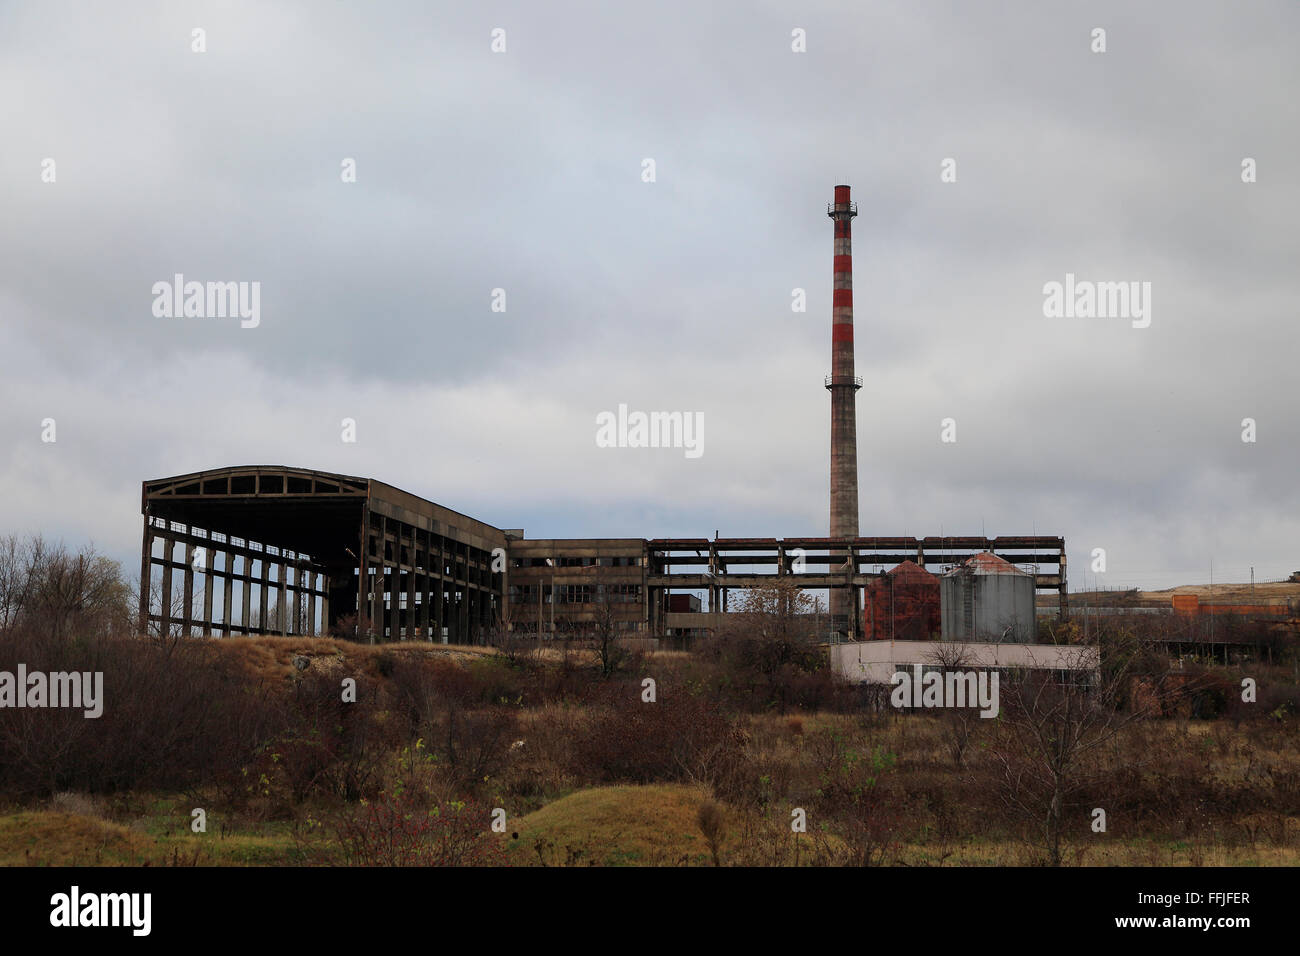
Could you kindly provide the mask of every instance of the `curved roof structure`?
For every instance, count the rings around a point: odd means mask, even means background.
[[[488,551],[505,543],[502,530],[375,479],[280,465],[240,465],[144,481],[142,491],[142,511],[151,516],[292,548],[327,562],[347,563],[340,541],[358,539],[365,509],[429,532],[448,535]]]

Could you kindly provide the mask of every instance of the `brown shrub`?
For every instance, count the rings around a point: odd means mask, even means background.
[[[714,867],[721,866],[721,845],[725,835],[725,815],[721,807],[716,803],[710,800],[701,804],[697,814],[697,823],[709,849]]]
[[[333,831],[340,861],[348,866],[505,866],[507,862],[502,844],[490,831],[490,809],[476,802],[446,801],[423,806],[410,794],[394,795],[385,794],[378,799],[342,809],[324,829]]]
[[[690,781],[715,783],[735,772],[743,749],[743,739],[713,704],[684,692],[667,693],[661,686],[656,703],[642,702],[640,685],[627,683],[609,686],[598,703],[593,704],[581,720],[582,728],[572,750],[573,772],[582,779],[608,783],[640,783]]]
[[[283,725],[283,714],[277,702],[261,688],[253,687],[205,641],[173,643],[154,639],[105,637],[57,639],[30,632],[10,632],[0,644],[0,669],[15,673],[21,664],[31,671],[103,673],[103,713],[97,718],[86,717],[82,708],[5,708],[0,711],[0,777],[5,795],[23,797],[72,790],[99,793],[135,788],[190,790],[216,774],[236,770]]]

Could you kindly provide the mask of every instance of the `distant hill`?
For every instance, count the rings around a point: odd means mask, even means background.
[[[1097,606],[1108,607],[1169,607],[1175,595],[1195,595],[1202,603],[1227,604],[1236,603],[1260,605],[1286,605],[1291,601],[1300,601],[1300,582],[1276,582],[1251,584],[1247,582],[1183,585],[1167,589],[1147,591],[1137,590],[1071,591],[1069,597],[1071,607]],[[1059,596],[1053,592],[1037,594],[1038,607],[1057,607]]]

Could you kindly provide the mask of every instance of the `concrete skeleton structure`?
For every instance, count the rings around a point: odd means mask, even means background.
[[[850,608],[862,608],[861,592],[899,563],[945,568],[988,550],[1015,564],[1035,566],[1034,586],[1059,592],[1060,614],[1067,614],[1065,544],[1060,537],[687,538],[527,539],[522,530],[498,528],[374,479],[290,467],[252,465],[223,468],[143,482],[140,619],[148,629],[211,634],[322,634],[356,616],[362,635],[385,639],[434,639],[456,643],[485,641],[494,629],[556,635],[608,623],[618,630],[656,637],[713,630],[736,588],[764,587],[793,575],[803,589],[846,593]],[[701,604],[675,596],[706,594],[705,610],[675,610]],[[861,634],[862,624],[855,613],[852,631]]]
[[[826,213],[833,221],[832,373],[824,380],[831,397],[830,536],[806,538],[526,539],[522,530],[499,529],[374,479],[282,466],[237,466],[143,482],[140,616],[142,627],[162,632],[240,634],[318,634],[352,625],[359,636],[477,642],[494,630],[554,634],[600,626],[655,636],[696,635],[715,629],[735,588],[763,587],[796,575],[800,588],[830,592],[827,632],[856,639],[864,634],[862,590],[903,562],[946,569],[983,551],[1033,569],[1033,586],[1059,592],[1059,615],[1068,617],[1065,544],[1061,537],[860,537],[855,400],[863,381],[855,375],[852,288],[851,221],[858,213],[848,185],[837,185]],[[673,597],[707,593],[707,610]]]
[[[219,469],[145,482],[142,491],[144,526],[141,559],[140,620],[150,631],[216,634],[321,634],[347,616],[358,616],[365,631],[384,637],[446,634],[454,642],[472,641],[500,616],[503,575],[492,571],[493,549],[504,560],[505,532],[376,480],[281,466],[248,466]],[[221,587],[219,615],[214,605]],[[173,581],[181,576],[179,595]]]

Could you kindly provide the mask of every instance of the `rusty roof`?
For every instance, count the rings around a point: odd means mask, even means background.
[[[906,560],[884,573],[886,577],[892,577],[912,579],[937,581],[937,577],[911,560]]]
[[[1014,565],[990,551],[974,554],[950,573],[1001,574],[1024,575],[1028,576],[1028,572],[1023,571]]]

